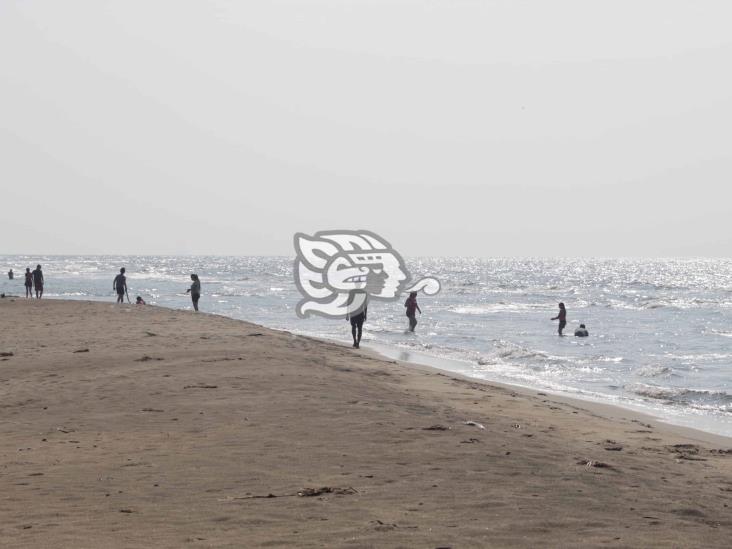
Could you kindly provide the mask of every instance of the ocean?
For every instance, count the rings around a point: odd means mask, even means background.
[[[665,421],[732,437],[732,259],[541,259],[417,258],[405,260],[414,277],[435,276],[443,283],[438,296],[418,296],[423,311],[415,334],[405,333],[407,323],[402,300],[395,303],[371,302],[362,345],[401,359],[427,363],[468,376],[627,407],[648,413]],[[348,322],[314,317],[300,320],[294,312],[300,297],[292,277],[293,257],[129,256],[0,256],[3,273],[0,292],[23,296],[23,271],[40,263],[46,279],[45,298],[84,299],[115,302],[112,281],[121,266],[126,267],[130,297],[141,296],[150,304],[190,310],[191,302],[185,291],[190,285],[189,273],[199,273],[202,285],[201,310],[306,335],[346,342],[351,341]],[[564,339],[556,335],[557,303],[566,303],[568,323]],[[587,339],[571,337],[578,324],[585,323],[591,335]],[[5,274],[11,266],[17,276],[11,282]]]

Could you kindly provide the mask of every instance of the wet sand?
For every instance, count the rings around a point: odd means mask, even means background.
[[[0,545],[10,547],[509,547],[513,546],[612,547],[727,547],[732,531],[732,440],[656,424],[626,411],[462,378],[446,372],[384,360],[367,350],[360,351],[220,317],[151,307],[45,300],[2,299],[0,305]]]

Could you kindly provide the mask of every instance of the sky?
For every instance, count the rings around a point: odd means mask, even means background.
[[[293,233],[335,229],[369,229],[389,241],[405,256],[522,256],[607,257],[732,256],[732,3],[725,1],[460,0],[206,1],[1,0],[0,5],[0,179],[2,254],[176,254],[293,255]]]

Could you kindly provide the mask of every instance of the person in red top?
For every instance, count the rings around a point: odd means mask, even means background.
[[[422,313],[417,303],[417,292],[411,292],[404,304],[406,308],[406,315],[409,320],[409,331],[413,333],[417,324],[416,315],[417,310],[421,315]]]
[[[566,325],[566,311],[564,303],[559,303],[559,312],[557,316],[552,318],[551,320],[559,320],[558,333],[559,336],[563,336],[562,332]]]

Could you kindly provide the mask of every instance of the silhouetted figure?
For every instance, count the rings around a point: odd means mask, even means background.
[[[33,275],[31,272],[30,268],[27,268],[25,274],[25,282],[26,298],[32,298],[33,294],[32,287],[33,289]]]
[[[117,299],[116,303],[124,303],[124,298],[127,292],[126,278],[125,273],[126,272],[125,268],[120,268],[120,274],[116,275],[113,282],[113,288],[117,294]]]
[[[136,305],[146,305],[146,303],[141,296],[137,296],[136,299]]]
[[[193,307],[196,312],[198,311],[198,302],[200,298],[201,290],[201,284],[199,278],[197,274],[191,274],[190,277],[193,282],[190,288],[185,292],[191,294],[192,304],[193,302]]]
[[[574,336],[579,337],[588,337],[589,333],[585,326],[585,324],[580,324],[579,328],[575,329]]]
[[[40,263],[32,273],[33,280],[33,284],[35,289],[36,297],[38,299],[42,298],[44,286],[44,277],[42,271]]]
[[[551,320],[559,320],[558,333],[559,336],[563,336],[563,330],[566,325],[566,311],[564,303],[559,303],[559,312],[557,316],[552,318]]]
[[[422,313],[417,303],[417,292],[411,292],[404,304],[406,308],[406,315],[409,320],[409,331],[413,333],[417,325],[416,312],[418,310],[421,316]]]
[[[367,294],[364,292],[357,292],[353,291],[350,295],[349,307],[349,311],[346,316],[346,320],[350,321],[354,348],[360,348],[360,343],[362,335],[362,327],[367,318]]]
[[[12,268],[11,268],[8,273],[8,276],[9,280],[13,280],[14,278],[14,273]]]

